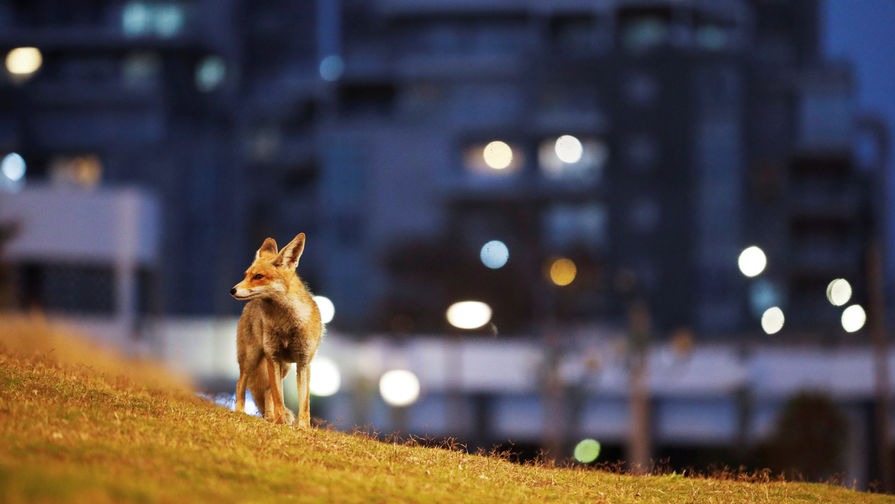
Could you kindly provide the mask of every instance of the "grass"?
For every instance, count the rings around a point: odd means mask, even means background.
[[[262,502],[291,499],[307,502],[552,502],[635,503],[820,503],[895,502],[894,497],[858,492],[831,485],[758,480],[743,477],[695,478],[677,475],[635,476],[589,469],[513,464],[501,458],[466,454],[462,451],[377,441],[366,436],[321,429],[302,430],[269,424],[259,418],[237,414],[196,397],[185,381],[173,378],[157,368],[103,353],[72,339],[46,324],[18,320],[0,323],[0,502]]]

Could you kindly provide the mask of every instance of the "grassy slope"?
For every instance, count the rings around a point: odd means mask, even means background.
[[[48,327],[18,322],[0,325],[0,502],[49,501],[115,502],[126,501],[268,501],[297,498],[304,502],[390,502],[413,501],[450,502],[649,502],[680,503],[895,502],[895,498],[855,492],[827,485],[782,482],[760,483],[664,476],[635,477],[591,470],[560,469],[517,465],[501,460],[441,449],[390,444],[336,432],[316,429],[305,431],[274,425],[209,404],[149,366],[102,357],[66,339]]]

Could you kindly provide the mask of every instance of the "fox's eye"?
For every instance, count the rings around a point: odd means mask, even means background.
[[[265,277],[261,274],[256,274],[255,276],[254,274],[253,280],[259,280]]]

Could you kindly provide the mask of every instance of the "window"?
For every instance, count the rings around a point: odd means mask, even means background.
[[[629,102],[641,106],[652,104],[656,99],[659,91],[659,86],[655,78],[648,73],[642,72],[635,72],[626,76],[624,92]]]
[[[99,315],[113,313],[115,309],[114,286],[114,275],[111,267],[80,265],[46,264],[30,264],[21,266],[19,273],[20,298],[26,307],[36,305],[50,312],[58,312]]]
[[[653,199],[645,197],[640,197],[633,202],[629,209],[628,219],[630,228],[638,233],[647,234],[652,232],[656,229],[661,217],[661,206]]]
[[[83,188],[94,188],[99,184],[102,174],[102,161],[98,156],[91,154],[86,155],[70,156],[61,156],[53,158],[50,163],[50,178],[54,184],[80,187]]]
[[[186,14],[183,6],[172,2],[163,3],[132,1],[123,7],[121,15],[121,28],[126,37],[140,37],[148,35],[152,35],[163,38],[171,38],[180,34],[186,21]]]
[[[603,205],[594,203],[576,205],[568,204],[558,204],[548,209],[544,216],[545,241],[552,251],[559,253],[581,247],[585,248],[590,251],[598,251],[604,248],[608,240],[608,222],[606,209]]]
[[[652,137],[646,134],[641,134],[630,137],[625,141],[624,148],[625,162],[638,171],[645,171],[651,168],[655,162],[658,156],[658,148]]]

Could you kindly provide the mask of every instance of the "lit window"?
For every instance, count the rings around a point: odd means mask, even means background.
[[[82,156],[58,157],[52,160],[50,164],[50,178],[54,184],[91,188],[97,186],[100,181],[102,173],[102,163],[99,157],[95,155],[80,155]]]
[[[669,36],[669,27],[667,22],[659,17],[644,16],[632,20],[625,24],[623,28],[623,43],[625,48],[632,51],[644,51],[666,43]]]
[[[185,24],[186,18],[184,7],[175,3],[150,3],[139,1],[131,1],[122,9],[121,20],[122,32],[128,37],[139,37],[151,34],[163,38],[171,38],[178,35],[182,30]]]
[[[149,8],[142,2],[131,2],[124,7],[122,13],[122,30],[126,36],[139,36],[145,34],[149,27],[151,14]]]
[[[154,23],[155,33],[162,38],[170,38],[175,36],[183,29],[185,15],[184,17],[183,7],[175,4],[167,4],[156,6],[154,14]]]
[[[520,146],[508,143],[502,140],[496,139],[488,142],[473,144],[464,149],[463,162],[467,171],[472,173],[493,176],[504,176],[512,174],[520,170],[524,164],[524,157]]]
[[[220,87],[226,75],[226,64],[222,57],[216,56],[209,56],[200,61],[196,68],[195,77],[195,82],[198,89],[203,92],[210,92]]]
[[[122,74],[125,82],[128,86],[136,88],[149,87],[157,83],[161,62],[159,57],[153,53],[138,53],[130,55],[126,58],[123,64]]]
[[[705,24],[696,29],[696,39],[698,44],[702,47],[709,50],[716,51],[724,49],[727,45],[729,41],[729,32],[719,25],[711,24]]]
[[[605,143],[593,138],[580,138],[570,135],[562,135],[555,138],[548,138],[541,142],[538,153],[541,172],[548,178],[581,181],[594,181],[599,180],[608,157],[608,149]]]

